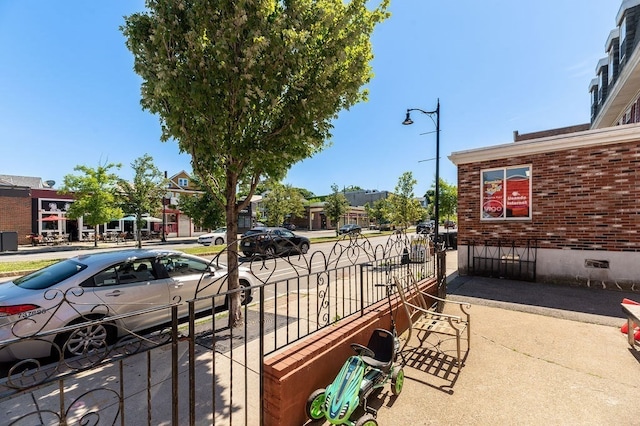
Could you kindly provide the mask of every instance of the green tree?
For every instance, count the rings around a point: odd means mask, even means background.
[[[135,160],[131,164],[134,174],[133,183],[121,178],[118,181],[120,192],[120,199],[122,210],[127,214],[135,216],[136,228],[137,229],[136,238],[138,248],[142,248],[142,243],[141,230],[144,224],[143,214],[155,215],[162,209],[162,200],[167,190],[168,181],[160,170],[154,165],[152,156],[145,154]]]
[[[389,202],[387,198],[381,198],[374,201],[372,207],[367,203],[365,206],[365,210],[370,220],[374,219],[375,223],[379,226],[383,224],[391,222],[390,213],[389,215],[390,209]]]
[[[439,203],[439,216],[441,221],[447,219],[447,220],[457,215],[457,211],[458,195],[457,186],[450,184],[442,178],[440,178],[439,185],[440,192]],[[435,212],[435,183],[431,187],[424,196],[429,200],[427,210],[430,216],[433,216]]]
[[[114,163],[107,163],[94,169],[83,165],[76,166],[74,170],[83,174],[79,175],[64,175],[63,184],[58,192],[62,194],[74,193],[74,200],[67,213],[68,217],[75,219],[83,217],[83,222],[94,228],[94,246],[97,247],[98,237],[98,226],[122,217],[123,213],[118,202],[118,185],[119,177],[115,174],[110,172],[111,169],[119,169],[122,165]]]
[[[267,216],[267,224],[271,226],[279,226],[283,223],[285,218],[289,216],[302,216],[304,213],[304,201],[299,191],[290,185],[284,185],[279,182],[272,181],[268,184],[269,189],[262,201],[263,206]]]
[[[305,200],[309,200],[315,198],[315,194],[311,191],[304,188],[292,188],[296,190],[300,193],[300,194]]]
[[[368,98],[364,87],[372,78],[370,62],[373,57],[370,38],[375,26],[387,17],[389,0],[382,0],[378,7],[369,10],[366,0],[289,0],[285,1],[243,0],[206,0],[186,2],[182,0],[146,0],[146,11],[128,16],[122,28],[127,46],[134,56],[134,69],[143,79],[141,92],[143,108],[159,116],[163,141],[176,140],[181,151],[189,153],[194,173],[200,178],[205,190],[218,197],[225,208],[228,240],[236,238],[238,212],[247,207],[261,177],[281,179],[292,165],[322,150],[331,136],[332,122],[340,111]],[[231,244],[228,255],[229,288],[239,288],[237,247]],[[242,324],[239,293],[230,299],[230,327]],[[249,190],[244,199],[237,199],[237,188],[244,183]]]
[[[411,172],[406,172],[401,175],[395,188],[395,193],[388,198],[391,206],[392,218],[392,222],[399,224],[404,228],[406,228],[413,223],[422,217],[423,212],[419,202],[414,196],[413,188],[418,183]]]
[[[216,198],[207,192],[197,194],[180,195],[180,210],[191,218],[195,224],[204,228],[213,229],[223,226],[225,222],[224,209]]]
[[[339,227],[339,219],[346,213],[350,203],[348,201],[341,191],[340,193],[337,185],[333,184],[331,187],[333,193],[326,197],[324,203],[324,208],[326,215],[330,218],[331,222],[336,228],[336,237],[339,233],[338,229]]]
[[[441,179],[439,184],[440,190],[440,198],[439,202],[440,212],[441,217],[444,216],[448,220],[457,215],[457,209],[458,195],[457,186],[450,184],[443,179]]]

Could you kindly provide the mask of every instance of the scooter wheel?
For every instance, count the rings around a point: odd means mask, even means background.
[[[306,413],[308,417],[312,420],[318,420],[324,417],[323,407],[325,399],[325,389],[321,388],[323,389],[318,389],[311,394],[308,399],[306,405]]]
[[[356,421],[355,426],[378,426],[378,424],[374,416],[370,414],[365,414]]]
[[[391,377],[391,389],[392,393],[396,396],[400,394],[402,390],[404,382],[404,373],[402,368],[400,368],[396,370],[395,369]]]

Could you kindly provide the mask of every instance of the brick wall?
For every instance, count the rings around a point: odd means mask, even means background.
[[[31,242],[25,237],[32,232],[31,227],[31,199],[28,190],[4,190],[0,192],[0,231],[18,232],[18,244],[28,244]]]
[[[267,357],[264,362],[264,424],[268,426],[297,426],[306,423],[305,406],[309,395],[318,388],[325,387],[332,382],[342,365],[353,352],[349,345],[354,342],[365,345],[375,327],[388,329],[390,323],[388,302],[384,300],[373,306],[363,316],[355,316],[319,331],[282,350]],[[396,328],[399,335],[408,328],[408,318],[402,309],[398,310],[401,301],[395,296],[392,300],[392,309],[396,316]],[[423,280],[419,284],[422,289],[430,294],[436,294],[436,280],[432,278]]]
[[[538,239],[539,248],[558,249],[619,251],[634,252],[640,251],[640,141],[594,147],[563,150],[559,145],[556,151],[525,156],[458,165],[458,225],[458,241],[473,240],[477,242],[504,240]],[[532,164],[532,220],[516,221],[480,221],[480,170],[491,168],[520,165]]]

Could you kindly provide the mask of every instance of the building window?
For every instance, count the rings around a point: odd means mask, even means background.
[[[626,42],[625,44],[626,38],[626,17],[624,17],[620,25],[619,51],[619,61],[622,63],[626,55]]]
[[[178,185],[182,187],[187,187],[188,185],[188,179],[186,178],[178,178]]]
[[[611,86],[613,85],[614,71],[616,63],[615,50],[612,46],[609,52],[608,80],[608,84]]]
[[[531,165],[525,165],[511,167],[481,170],[481,220],[516,220],[531,219],[531,196],[532,192],[531,177]]]

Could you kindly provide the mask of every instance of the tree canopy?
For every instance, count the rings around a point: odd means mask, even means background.
[[[326,215],[330,218],[332,225],[334,225],[336,229],[336,235],[338,235],[339,219],[346,213],[349,206],[349,202],[348,201],[342,192],[340,192],[338,186],[334,184],[331,188],[332,188],[333,193],[329,195],[325,198],[324,204],[324,208]]]
[[[137,244],[140,249],[142,245],[141,230],[144,225],[143,214],[156,215],[162,207],[162,200],[167,191],[167,180],[159,169],[154,165],[152,156],[145,154],[135,160],[131,165],[134,171],[134,178],[132,183],[124,179],[118,179],[118,183],[120,191],[120,203],[124,212],[135,216],[137,233],[136,238]]]
[[[447,182],[447,181],[440,177],[439,186],[440,191],[439,206],[439,216],[442,221],[445,218],[449,219],[457,214],[458,191],[456,186]],[[431,189],[426,192],[425,197],[428,198],[429,202],[427,209],[430,215],[434,215],[435,205],[435,182]]]
[[[392,222],[396,223],[405,228],[419,219],[423,216],[423,210],[418,201],[414,197],[413,187],[418,183],[414,178],[412,172],[405,172],[399,179],[395,189],[395,193],[389,197],[389,202],[391,206],[392,216]]]
[[[142,107],[161,118],[162,140],[177,140],[180,150],[191,154],[193,169],[207,191],[219,198],[226,211],[228,241],[232,241],[237,233],[237,213],[247,206],[261,177],[280,179],[293,164],[318,152],[325,147],[330,136],[331,122],[340,111],[366,99],[367,92],[361,88],[372,78],[370,62],[372,58],[370,36],[376,24],[387,18],[388,0],[371,10],[366,7],[367,0],[290,0],[283,2],[267,0],[146,0],[147,11],[127,16],[122,28],[127,46],[134,56],[134,69],[142,78]],[[231,245],[229,255],[229,288],[238,288],[237,247]],[[230,323],[233,327],[241,323],[238,297],[232,297]],[[249,192],[244,200],[237,201],[237,188],[242,182],[248,186]]]
[[[248,205],[258,183],[263,176],[280,180],[292,165],[322,150],[331,136],[332,122],[340,111],[368,98],[363,88],[372,78],[370,62],[373,57],[370,38],[375,26],[386,18],[389,0],[382,0],[379,6],[370,10],[366,0],[241,0],[146,0],[147,11],[127,16],[122,28],[127,46],[134,56],[134,70],[142,77],[141,102],[143,108],[160,117],[163,141],[176,140],[181,151],[189,153],[194,173],[201,179],[204,189],[218,197],[226,209],[227,237],[231,242],[237,234],[237,213]],[[238,288],[237,247],[231,245],[229,253],[229,280],[231,288]],[[230,325],[240,325],[239,297],[232,297]],[[237,200],[237,187],[244,183],[250,189],[244,200]]]
[[[69,193],[74,193],[74,202],[70,206],[67,213],[68,217],[75,219],[83,217],[83,222],[90,226],[94,227],[94,245],[97,246],[98,236],[98,226],[107,222],[121,218],[123,213],[118,203],[118,176],[110,172],[111,169],[119,169],[122,165],[114,163],[109,163],[93,168],[82,165],[75,166],[74,170],[83,173],[79,175],[64,175],[63,184],[58,192],[62,194]]]
[[[299,190],[289,185],[284,185],[279,182],[270,182],[268,186],[269,189],[262,201],[262,205],[266,211],[267,220],[267,224],[271,226],[282,226],[286,217],[302,216],[304,213],[304,202]]]

